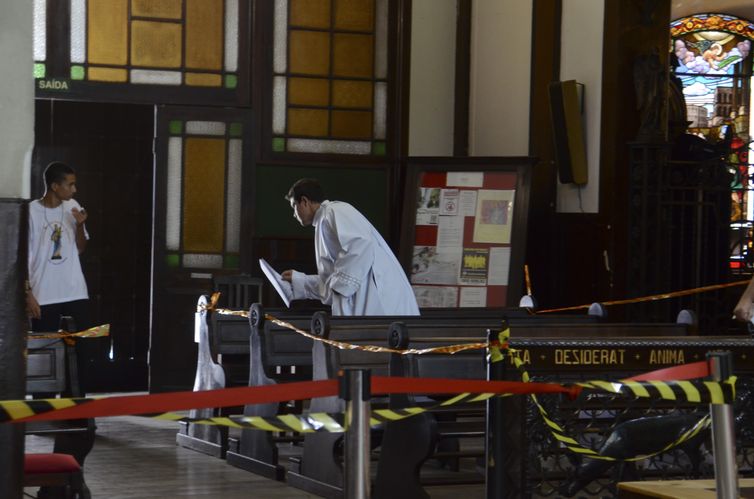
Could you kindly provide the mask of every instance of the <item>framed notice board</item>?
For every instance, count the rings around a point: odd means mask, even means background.
[[[534,159],[526,157],[473,158],[409,158],[407,184],[404,206],[401,258],[421,308],[484,307],[516,306],[523,293],[523,281],[530,174]]]

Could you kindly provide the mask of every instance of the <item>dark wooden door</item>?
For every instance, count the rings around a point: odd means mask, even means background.
[[[154,106],[143,105],[71,102],[44,100],[36,100],[35,147],[32,165],[32,198],[40,197],[44,192],[43,170],[51,160],[60,160],[68,163],[76,170],[78,191],[76,198],[89,212],[87,226],[91,239],[81,258],[90,296],[90,324],[111,324],[111,338],[79,340],[79,350],[84,353],[81,377],[86,391],[122,391],[147,389],[147,357],[150,322],[150,281],[151,259]]]
[[[248,255],[241,248],[249,246],[241,240],[248,237],[248,230],[241,231],[242,220],[249,220],[250,198],[251,137],[250,111],[242,109],[158,107],[157,114],[155,153],[155,197],[152,331],[150,345],[150,392],[190,389],[193,385],[198,348],[194,340],[194,314],[199,296],[212,290],[214,276],[239,274],[248,265]]]

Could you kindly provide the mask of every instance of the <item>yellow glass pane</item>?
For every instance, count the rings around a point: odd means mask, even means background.
[[[309,109],[288,109],[288,133],[292,135],[313,136],[323,137],[328,135],[328,112],[325,110]]]
[[[224,41],[223,32],[224,21],[223,17],[224,7],[224,0],[187,0],[186,5],[186,68],[218,70],[222,68],[222,61]]]
[[[340,138],[355,138],[368,139],[372,138],[372,113],[361,111],[332,111],[332,136]]]
[[[320,28],[330,28],[331,11],[330,0],[291,0],[288,22],[289,26],[294,26]]]
[[[290,31],[289,48],[289,68],[292,73],[319,75],[325,76],[329,74],[330,66],[330,33],[296,30]]]
[[[144,21],[132,21],[131,26],[132,37],[131,44],[131,63],[135,66],[141,66],[163,68],[178,68],[181,64],[181,28],[180,24]]]
[[[125,69],[90,67],[88,69],[88,80],[96,81],[119,82],[127,82],[127,70]]]
[[[185,148],[183,192],[183,247],[185,252],[222,252],[224,238],[225,170],[226,142],[222,139],[198,138],[186,138]]]
[[[88,4],[87,29],[87,39],[88,63],[97,64],[126,65],[128,56],[128,28],[127,24],[128,6],[127,0],[90,0]]]
[[[333,71],[334,76],[347,77],[362,77],[371,78],[373,73],[373,35],[347,34],[335,34],[333,38],[334,42]]]
[[[288,82],[288,100],[290,104],[300,105],[321,106],[328,106],[329,102],[329,80],[325,79],[305,78],[299,78],[291,77]]]
[[[342,30],[367,31],[374,31],[374,0],[336,0],[335,11],[334,28]]]
[[[222,82],[221,75],[217,74],[201,73],[185,73],[185,84],[192,86],[198,86],[217,87],[221,86]]]
[[[131,5],[131,10],[132,16],[136,16],[171,19],[181,19],[182,13],[182,4],[181,0],[132,0]]]
[[[332,98],[334,107],[360,108],[372,108],[373,102],[373,82],[365,81],[333,80],[333,94]]]

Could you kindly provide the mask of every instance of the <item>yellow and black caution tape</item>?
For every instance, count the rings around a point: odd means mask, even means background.
[[[619,305],[661,300],[695,294],[748,284],[750,280],[743,280],[730,283],[711,285],[689,289],[628,299],[600,302],[603,306]],[[548,309],[535,312],[538,314],[577,310],[582,309],[589,309],[592,304],[581,305]]]
[[[605,381],[591,381],[576,383],[580,387],[645,398],[656,398],[675,401],[680,400],[692,403],[700,403],[723,404],[732,402],[735,398],[735,376],[722,382],[704,381],[639,381],[623,380],[615,382]],[[675,441],[654,452],[633,457],[620,459],[600,454],[596,451],[582,445],[575,439],[567,434],[565,429],[551,418],[537,398],[536,394],[529,395],[555,439],[571,451],[592,459],[612,461],[638,461],[661,454],[688,441],[710,426],[711,422],[709,415],[705,415],[695,424],[689,428]],[[522,381],[530,382],[531,378],[525,369],[518,350],[509,347],[510,329],[506,328],[499,333],[498,341],[491,346],[489,354],[491,363],[505,360],[504,350],[508,353],[515,366],[521,373]]]
[[[56,339],[79,338],[95,338],[108,336],[110,332],[110,324],[104,324],[76,332],[65,332],[63,331],[42,333],[30,332],[28,334],[28,339]]]

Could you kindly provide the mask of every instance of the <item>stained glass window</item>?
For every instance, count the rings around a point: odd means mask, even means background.
[[[221,268],[237,269],[239,265],[241,212],[242,124],[217,121],[176,120],[169,122],[169,131],[167,161],[167,195],[165,238],[168,265],[175,267],[216,269]]]
[[[733,272],[751,272],[754,268],[754,249],[752,245],[752,228],[754,224],[754,167],[749,159],[752,148],[751,132],[754,127],[752,119],[752,44],[754,40],[754,25],[751,21],[724,14],[698,14],[671,22],[671,52],[672,70],[682,83],[689,125],[689,132],[707,140],[725,155],[734,178],[731,195],[731,246],[730,267]]]
[[[388,0],[274,0],[273,88],[272,101],[272,150],[278,152],[332,153],[384,156],[386,150],[386,132],[388,79],[387,47]]]
[[[46,0],[34,0],[34,36],[35,78],[48,77],[46,46],[53,40],[46,40],[46,24],[68,22],[69,28],[69,51],[70,74],[66,76],[72,81],[234,89],[238,86],[240,17],[239,10],[241,0],[70,0],[70,17],[64,20],[47,18]]]

